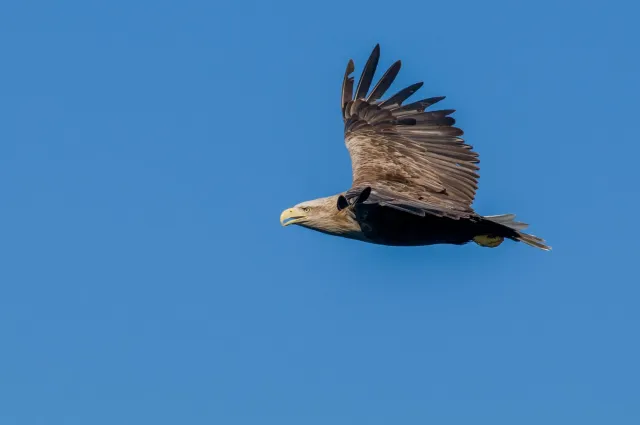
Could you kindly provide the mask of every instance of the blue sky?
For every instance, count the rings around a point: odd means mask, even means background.
[[[0,423],[8,425],[245,424],[638,424],[640,420],[638,229],[637,123],[639,84],[637,6],[630,2],[456,2],[306,2],[114,1],[4,2],[0,9],[0,222]],[[299,228],[280,228],[280,210],[304,200],[333,194],[350,187],[350,163],[343,141],[338,97],[345,64],[353,57],[358,72],[377,41],[382,47],[381,67],[401,58],[404,65],[394,88],[425,80],[422,97],[441,95],[481,157],[481,181],[475,207],[482,214],[515,213],[555,248],[550,254],[510,242],[492,250],[470,245],[462,247],[388,248],[325,236]]]

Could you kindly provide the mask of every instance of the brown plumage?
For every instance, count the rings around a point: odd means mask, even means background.
[[[385,100],[381,100],[401,69],[401,61],[395,62],[371,89],[380,54],[380,47],[376,45],[366,64],[354,93],[354,80],[351,75],[355,69],[353,61],[348,62],[342,85],[341,106],[344,123],[345,143],[351,157],[353,181],[352,188],[342,194],[303,203],[282,213],[281,220],[284,225],[297,224],[326,233],[379,244],[412,246],[442,243],[464,244],[472,240],[482,246],[495,247],[507,238],[546,250],[550,249],[542,239],[520,232],[528,225],[514,221],[515,215],[480,216],[473,210],[472,205],[478,185],[478,155],[461,137],[464,131],[454,126],[455,120],[450,116],[455,110],[425,111],[445,97],[434,97],[404,104],[424,83],[416,83],[396,93]]]

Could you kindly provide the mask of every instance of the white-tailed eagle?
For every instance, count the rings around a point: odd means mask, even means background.
[[[455,110],[426,110],[445,97],[433,97],[409,103],[404,102],[424,84],[417,83],[403,89],[386,99],[381,100],[400,70],[401,62],[397,60],[371,89],[380,54],[380,49],[378,44],[368,59],[354,93],[354,62],[349,60],[342,85],[341,107],[344,124],[344,140],[351,157],[353,178],[352,187],[344,193],[301,203],[283,212],[280,219],[284,226],[295,224],[325,233],[383,245],[412,246],[439,244],[464,244],[471,241],[486,247],[497,247],[506,238],[545,250],[551,250],[541,238],[522,232],[528,225],[516,221],[513,214],[482,216],[473,211],[472,205],[478,185],[478,155],[461,137],[464,131],[454,126],[455,120],[450,116]]]

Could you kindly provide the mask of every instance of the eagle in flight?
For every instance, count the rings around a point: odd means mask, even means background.
[[[455,120],[450,115],[455,111],[450,109],[426,111],[445,97],[433,97],[409,103],[405,103],[424,83],[415,83],[382,100],[400,70],[401,61],[395,62],[371,89],[380,54],[380,46],[376,45],[365,66],[354,93],[354,61],[348,62],[342,86],[341,109],[344,122],[344,139],[352,161],[352,187],[344,193],[304,202],[282,212],[280,219],[282,226],[295,224],[324,233],[376,244],[396,246],[417,246],[439,244],[452,244],[461,245],[472,241],[483,247],[498,247],[506,238],[545,250],[550,250],[543,239],[523,232],[527,224],[516,221],[513,214],[482,216],[473,211],[472,205],[478,185],[479,156],[461,137],[464,131],[454,126]]]

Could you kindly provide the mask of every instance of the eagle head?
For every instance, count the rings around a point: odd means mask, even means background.
[[[280,219],[282,226],[297,225],[325,233],[336,235],[347,236],[352,233],[360,233],[360,228],[352,212],[347,209],[339,210],[338,205],[340,194],[328,197],[302,202],[282,212]]]

